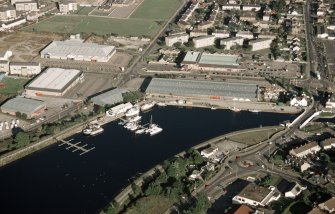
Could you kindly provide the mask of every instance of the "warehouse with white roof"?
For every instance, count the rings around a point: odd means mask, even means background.
[[[115,46],[106,45],[102,45],[91,43],[84,43],[80,40],[68,40],[66,41],[54,41],[52,42],[40,52],[41,58],[59,59],[66,60],[90,61],[93,62],[108,62],[114,54],[115,54],[116,50]]]
[[[25,89],[27,94],[31,95],[44,96],[62,96],[70,89],[76,85],[79,81],[83,79],[82,71],[71,69],[52,68],[48,68],[35,78],[27,85]]]

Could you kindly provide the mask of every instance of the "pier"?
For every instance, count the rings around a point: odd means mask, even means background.
[[[56,139],[56,140],[62,143],[57,146],[60,146],[67,145],[66,150],[69,150],[73,148],[75,149],[71,151],[74,152],[78,151],[82,152],[78,155],[82,155],[87,153],[92,150],[96,148],[94,147],[92,147],[88,149],[84,147],[88,146],[88,144],[80,145],[82,142],[72,143],[71,142],[73,139],[68,140],[68,141],[61,139]]]

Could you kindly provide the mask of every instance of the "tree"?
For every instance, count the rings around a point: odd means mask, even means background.
[[[142,192],[141,188],[137,185],[134,183],[132,183],[131,186],[133,192],[133,196],[135,197],[139,196]]]
[[[181,49],[182,43],[181,42],[176,42],[173,46],[179,49],[180,47]]]
[[[26,145],[30,143],[29,134],[26,133],[22,131],[19,132],[15,135],[14,142],[18,144],[17,146],[20,147]]]
[[[21,112],[17,112],[15,113],[16,117],[21,118],[22,116]]]
[[[275,60],[276,58],[277,60],[277,57],[281,55],[281,54],[278,43],[279,41],[278,37],[276,37],[272,42],[270,45],[270,50]]]
[[[211,205],[207,197],[202,193],[200,193],[199,195],[198,193],[196,200],[192,206],[187,210],[186,210],[182,213],[187,214],[201,214],[206,213],[208,209]]]
[[[194,47],[194,42],[191,40],[189,41],[186,43],[185,42],[185,46],[190,47]]]
[[[149,196],[150,195],[158,195],[162,192],[162,188],[159,182],[155,181],[153,182],[151,182],[148,186],[148,187],[145,192],[145,195]]]

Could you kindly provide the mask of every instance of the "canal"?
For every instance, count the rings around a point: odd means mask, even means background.
[[[242,112],[236,113],[226,110],[214,110],[195,108],[190,109],[171,107],[157,108],[147,113],[143,114],[142,123],[148,123],[152,114],[153,120],[165,130],[158,135],[151,137],[145,135],[135,136],[115,122],[106,125],[104,133],[95,137],[85,137],[80,134],[73,136],[73,142],[81,142],[89,144],[90,147],[96,148],[82,156],[77,152],[73,152],[57,145],[53,145],[4,167],[0,168],[0,180],[1,188],[0,201],[2,213],[96,213],[102,208],[123,188],[128,184],[128,180],[135,175],[146,171],[155,165],[172,156],[191,147],[211,138],[234,131],[262,126],[277,125],[284,120],[292,120],[297,116],[293,115],[270,113],[258,113]]]

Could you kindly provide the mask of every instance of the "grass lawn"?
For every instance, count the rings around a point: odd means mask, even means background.
[[[76,14],[83,15],[87,15],[95,8],[93,7],[79,7],[77,12],[76,10]]]
[[[33,25],[24,28],[25,31],[29,31],[34,32],[34,31],[45,32],[72,33],[70,34],[79,33],[91,33],[93,32],[98,35],[115,34],[125,36],[145,36],[152,37],[156,34],[160,27],[157,22],[150,20],[123,19],[114,19],[101,17],[79,16],[56,16]]]
[[[20,91],[24,89],[24,85],[28,82],[29,79],[20,78],[12,77],[6,77],[0,82],[3,83],[7,86],[4,88],[0,89],[0,94],[15,94],[19,91]]]
[[[280,126],[277,126],[272,128],[266,127],[265,127],[261,129],[249,132],[242,133],[234,135],[228,138],[230,139],[230,140],[245,144],[250,145],[256,144],[262,141],[264,141],[271,137],[274,134],[284,129],[284,128]]]
[[[165,20],[169,18],[176,10],[179,6],[181,4],[182,0],[144,0],[141,4],[130,17],[131,18],[147,19],[156,20]]]
[[[160,196],[148,196],[150,197],[145,197],[138,200],[137,200],[136,204],[130,207],[125,213],[128,214],[144,214],[142,213],[149,214],[153,214],[162,213],[164,212],[173,205],[175,201],[172,199],[166,197]]]

